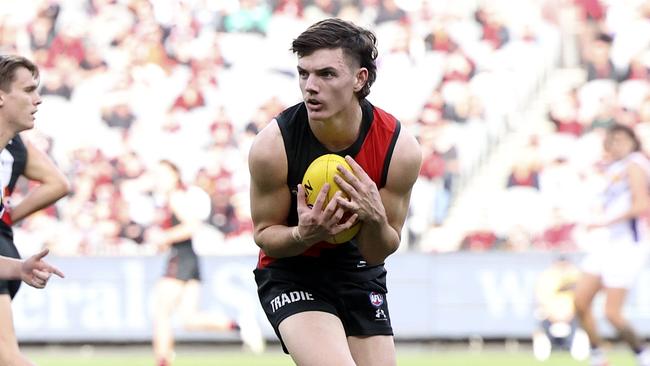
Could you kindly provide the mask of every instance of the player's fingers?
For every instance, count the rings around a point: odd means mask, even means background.
[[[318,212],[322,211],[329,191],[330,187],[329,183],[324,183],[314,203],[313,208],[315,210]]]
[[[344,192],[350,197],[354,197],[356,195],[357,191],[354,184],[358,184],[358,180],[353,177],[354,181],[350,181],[344,178],[339,175],[335,175],[333,178],[335,182],[339,185],[340,189]],[[345,169],[341,169],[344,173],[341,174],[347,174],[352,176],[354,175]]]
[[[356,214],[351,214],[344,222],[340,223],[339,222],[338,228],[340,229],[340,233],[350,228],[356,224],[357,223],[358,215]]]
[[[50,278],[51,274],[51,273],[47,271],[37,270],[39,269],[34,269],[32,272],[33,275],[35,279],[36,279],[39,281],[46,281]]]
[[[297,208],[299,211],[305,208],[306,208],[306,199],[305,192],[304,188],[302,184],[298,184],[297,187]]]
[[[63,272],[56,267],[52,266],[53,265],[48,265],[47,270],[52,273],[56,275],[61,278],[65,278],[65,276]]]
[[[338,207],[334,212],[329,219],[329,223],[333,226],[337,226],[340,221],[343,217],[345,213],[345,209]]]
[[[361,180],[365,180],[369,179],[369,177],[365,171],[363,169],[351,156],[347,155],[345,157],[346,162],[350,165],[350,166],[354,174],[353,174],[357,179]]]
[[[47,249],[44,249],[38,253],[34,255],[35,259],[38,260],[42,259],[43,258],[49,253],[49,249],[45,248]]]
[[[342,196],[341,196],[336,199],[337,203],[338,206],[343,207],[346,211],[350,212],[355,213],[359,210],[358,206],[355,203],[348,199]]]

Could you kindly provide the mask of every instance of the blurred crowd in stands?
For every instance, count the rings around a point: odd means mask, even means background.
[[[569,77],[554,86],[545,102],[549,110],[543,124],[528,136],[505,184],[506,189],[498,195],[500,217],[483,227],[468,232],[462,243],[463,248],[471,250],[505,249],[510,250],[543,250],[574,251],[584,249],[602,237],[585,229],[585,224],[597,221],[599,211],[597,194],[603,187],[603,139],[607,128],[615,124],[622,124],[633,128],[639,137],[645,153],[650,153],[650,3],[646,1],[576,1],[579,18],[574,30],[576,58],[574,67],[578,77]]]
[[[157,251],[146,242],[146,232],[165,212],[153,187],[151,169],[163,158],[180,166],[185,183],[204,189],[212,211],[203,229],[194,238],[200,253],[219,254],[255,253],[249,209],[247,152],[253,136],[283,109],[300,101],[294,57],[289,50],[291,41],[310,24],[326,17],[339,17],[373,29],[379,39],[378,77],[368,100],[390,112],[417,135],[423,147],[424,162],[404,234],[406,248],[417,250],[427,229],[443,225],[455,198],[485,159],[516,124],[525,123],[520,117],[548,76],[574,48],[579,56],[577,65],[584,69],[585,81],[557,94],[550,106],[548,130],[531,137],[527,154],[520,159],[507,183],[510,191],[525,190],[521,198],[549,206],[547,220],[534,228],[512,225],[507,231],[490,228],[468,232],[460,246],[467,249],[571,246],[571,228],[582,203],[578,199],[590,169],[598,159],[602,128],[616,122],[633,125],[645,139],[650,138],[650,105],[648,89],[650,6],[638,6],[634,1],[562,0],[489,1],[377,0],[36,0],[5,0],[0,11],[0,53],[17,53],[33,59],[40,66],[43,101],[37,116],[37,126],[27,136],[48,152],[71,180],[73,192],[55,207],[25,220],[17,230],[19,247],[48,245],[57,255],[142,255]],[[18,200],[30,188],[23,182],[12,199]]]

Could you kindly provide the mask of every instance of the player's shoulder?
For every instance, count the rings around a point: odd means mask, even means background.
[[[413,134],[409,129],[402,126],[393,151],[389,167],[388,177],[386,185],[395,187],[399,190],[409,190],[414,183],[419,174],[422,162],[422,151],[419,143]]]
[[[286,125],[291,123],[297,120],[300,122],[300,120],[307,118],[306,108],[304,103],[300,102],[293,105],[285,109],[279,114],[275,118],[279,125]]]
[[[281,132],[279,128],[277,119],[274,119],[258,133],[251,146],[248,159],[249,165],[249,169],[253,178],[257,176],[270,178],[275,177],[286,171],[286,154],[283,140]]]
[[[422,153],[420,145],[413,133],[407,128],[401,127],[399,135],[397,139],[393,154],[393,161],[401,164],[405,164],[420,171],[419,170],[422,159]]]
[[[639,169],[643,170],[646,174],[650,175],[650,159],[646,155],[641,152],[633,152],[628,156],[626,160],[627,164],[626,165],[628,170],[631,169]]]
[[[264,160],[269,158],[272,153],[276,153],[284,150],[282,136],[276,117],[263,128],[263,129],[258,132],[253,141],[250,148],[250,157],[254,159],[260,159]]]

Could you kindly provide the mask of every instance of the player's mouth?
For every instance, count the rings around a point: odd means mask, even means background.
[[[308,109],[314,111],[320,110],[322,108],[323,104],[319,101],[317,99],[309,98],[310,99],[306,99],[306,104]]]

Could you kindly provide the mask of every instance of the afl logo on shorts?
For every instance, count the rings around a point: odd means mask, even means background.
[[[369,298],[372,305],[376,307],[380,307],[383,303],[384,302],[382,294],[376,292],[372,292],[369,294]]]

